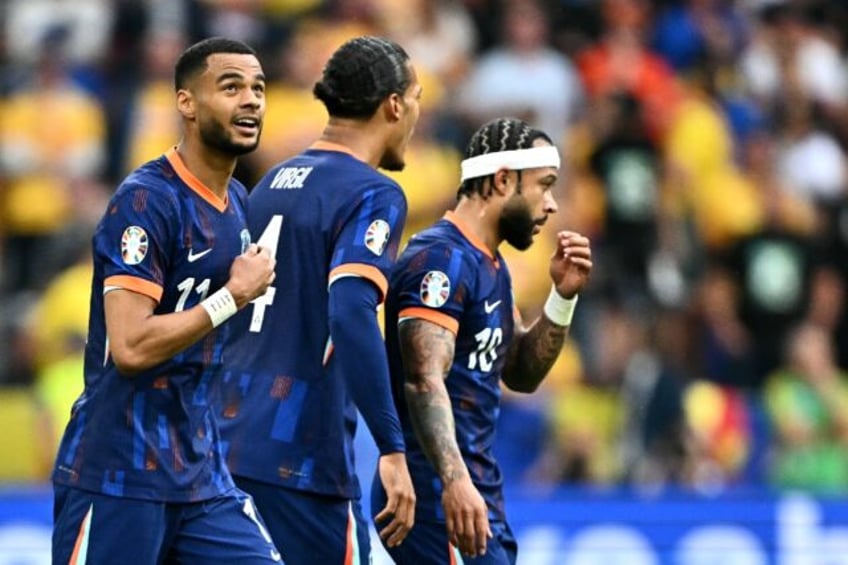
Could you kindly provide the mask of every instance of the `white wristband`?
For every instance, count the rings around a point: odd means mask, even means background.
[[[213,328],[216,328],[225,321],[237,313],[238,309],[235,300],[230,292],[226,287],[223,287],[199,303],[207,312],[212,322]]]
[[[562,298],[558,293],[555,287],[552,287],[549,295],[543,310],[545,315],[555,324],[562,326],[570,326],[575,308],[578,300],[578,294],[569,299]]]

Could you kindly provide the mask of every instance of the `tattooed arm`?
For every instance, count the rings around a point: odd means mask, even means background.
[[[543,314],[526,330],[521,323],[520,316],[516,315],[516,333],[508,351],[502,380],[511,390],[530,393],[536,390],[558,357],[567,335],[569,326],[559,325]],[[556,292],[561,299],[573,299],[587,282],[592,268],[591,253],[588,239],[575,232],[562,231],[558,234],[557,248],[551,258],[549,272]]]
[[[399,324],[399,334],[405,377],[405,395],[413,427],[424,452],[440,477],[443,487],[442,503],[445,511],[448,538],[462,553],[472,556],[485,554],[487,537],[491,537],[486,503],[473,484],[457,443],[452,407],[445,383],[454,357],[455,335],[448,330],[434,323],[419,319],[407,319]]]
[[[522,328],[520,316],[516,315],[516,334],[507,354],[507,360],[502,377],[503,381],[512,391],[530,393],[535,391],[558,357],[568,332],[568,326],[558,326],[542,314],[529,328]]]

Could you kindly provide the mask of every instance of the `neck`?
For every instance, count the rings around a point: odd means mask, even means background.
[[[211,191],[222,200],[226,200],[228,186],[233,174],[237,161],[236,157],[212,149],[202,144],[199,140],[188,137],[184,137],[176,148],[187,169]]]
[[[478,196],[472,197],[462,197],[454,210],[454,214],[464,225],[494,256],[501,242],[498,232],[498,214],[490,200],[484,200]]]
[[[382,160],[385,149],[385,144],[382,135],[375,135],[375,127],[371,120],[364,121],[331,117],[319,140],[343,146],[348,149],[352,155],[376,169]]]

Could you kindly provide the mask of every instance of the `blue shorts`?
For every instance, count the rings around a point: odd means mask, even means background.
[[[448,542],[445,522],[421,522],[417,520],[406,539],[398,546],[392,548],[386,547],[387,551],[396,564],[403,565],[515,565],[517,553],[517,543],[508,525],[503,522],[490,522],[493,535],[488,541],[485,555],[474,558],[461,554],[457,548]]]
[[[52,562],[58,564],[77,564],[130,563],[142,565],[174,562],[190,564],[243,563],[254,565],[280,564],[281,558],[249,496],[236,489],[210,500],[190,503],[172,503],[121,498],[54,484],[54,527],[52,539]]]
[[[275,543],[279,548],[287,565],[349,565],[369,565],[371,561],[369,530],[358,500],[315,494],[234,476],[237,485],[252,496],[262,516]]]
[[[415,525],[401,544],[392,548],[384,546],[396,565],[515,565],[517,554],[517,542],[508,524],[502,521],[490,522],[490,528],[494,537],[488,540],[486,554],[473,558],[461,554],[457,548],[449,543],[445,523],[421,518],[417,511]],[[371,506],[375,514],[386,505],[385,491],[376,484],[372,489]],[[380,526],[375,524],[378,530]]]

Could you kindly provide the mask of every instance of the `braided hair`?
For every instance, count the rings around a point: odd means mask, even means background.
[[[321,80],[314,85],[313,93],[325,106],[331,117],[358,119],[367,119],[371,117],[385,98],[394,93],[403,94],[411,83],[411,74],[407,64],[409,57],[403,48],[393,41],[373,36],[363,36],[349,40],[335,51],[324,68]]]
[[[506,151],[531,148],[536,139],[542,138],[552,145],[553,143],[549,136],[540,130],[532,128],[528,123],[516,118],[505,117],[491,120],[479,128],[472,136],[466,148],[464,158],[466,159],[485,154]],[[494,174],[483,177],[470,178],[463,181],[458,190],[457,198],[469,197],[476,193],[480,194],[484,199],[489,197],[493,189],[493,180]]]

